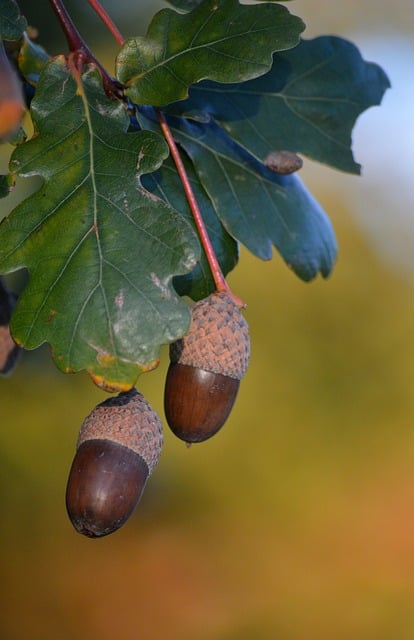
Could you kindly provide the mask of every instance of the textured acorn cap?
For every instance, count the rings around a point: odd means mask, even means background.
[[[127,392],[121,393],[117,396],[109,398],[95,407],[85,420],[81,428],[77,444],[78,449],[83,442],[89,440],[104,439],[116,442],[133,450],[144,460],[148,467],[149,475],[153,472],[160,455],[163,441],[162,424],[158,415],[152,408],[144,396],[134,388]]]
[[[250,343],[248,325],[237,305],[226,292],[216,292],[192,306],[192,319],[189,331],[183,338],[170,345],[170,358],[172,363],[178,363],[234,378],[240,380],[244,375],[248,365],[250,354]]]

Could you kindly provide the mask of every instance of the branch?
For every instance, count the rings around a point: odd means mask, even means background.
[[[121,84],[115,79],[110,76],[110,75],[93,54],[85,42],[72,20],[64,4],[63,0],[49,0],[68,42],[69,49],[71,53],[75,66],[80,70],[85,63],[92,63],[98,68],[102,76],[104,90],[107,95],[124,101],[124,97]]]

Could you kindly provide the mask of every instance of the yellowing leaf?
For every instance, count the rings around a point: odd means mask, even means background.
[[[160,344],[172,342],[186,332],[189,322],[189,308],[176,294],[171,284],[173,277],[191,270],[198,256],[199,244],[191,228],[173,209],[141,186],[138,176],[157,169],[168,154],[165,141],[153,132],[126,133],[128,121],[123,105],[107,98],[103,91],[99,72],[92,66],[75,82],[63,58],[56,58],[43,72],[32,107],[36,135],[15,151],[11,165],[21,176],[40,175],[45,180],[40,190],[20,204],[0,225],[0,269],[4,272],[27,267],[30,275],[29,282],[20,298],[12,320],[12,333],[17,342],[29,350],[46,341],[51,344],[55,362],[62,371],[87,370],[97,384],[109,390],[123,390],[133,386],[140,372],[156,366]]]

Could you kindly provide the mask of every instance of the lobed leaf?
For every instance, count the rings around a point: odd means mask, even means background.
[[[30,84],[35,86],[39,79],[40,74],[49,60],[50,56],[43,47],[34,42],[24,33],[21,47],[18,56],[18,63],[20,72]]]
[[[15,185],[15,181],[13,175],[9,174],[3,175],[4,174],[0,175],[0,198],[3,198],[9,195],[9,194],[13,189]]]
[[[190,11],[203,2],[203,0],[168,0],[169,4],[170,4],[181,10],[186,11]],[[279,0],[261,0],[259,1],[272,2],[278,2]],[[290,0],[280,0],[285,2]]]
[[[185,11],[190,11],[199,5],[204,1],[202,0],[168,0],[168,3],[180,10]]]
[[[238,261],[238,246],[236,242],[228,233],[220,221],[189,160],[182,153],[182,158],[192,189],[202,213],[208,234],[223,274],[227,275],[236,265]],[[183,217],[190,223],[196,233],[195,224],[173,161],[169,157],[157,172],[142,176],[142,185],[180,212]],[[193,270],[187,274],[175,277],[173,281],[174,287],[181,296],[185,295],[197,300],[203,299],[215,290],[215,285],[208,262],[202,250],[200,258]]]
[[[193,161],[198,176],[215,208],[218,216],[229,233],[260,258],[266,260],[272,258],[272,244],[276,247],[283,258],[299,277],[306,281],[311,280],[320,272],[325,278],[331,272],[336,258],[336,241],[330,221],[318,203],[306,189],[297,175],[278,175],[268,169],[231,140],[213,121],[208,124],[193,122],[175,117],[170,123],[174,131],[174,135]]]
[[[169,153],[165,141],[153,132],[127,133],[128,119],[122,104],[109,100],[104,93],[99,72],[92,66],[81,76],[70,73],[64,58],[60,57],[49,63],[41,77],[31,109],[36,133],[30,141],[15,150],[10,164],[21,176],[40,175],[45,181],[40,190],[21,203],[0,225],[0,272],[7,272],[27,266],[30,274],[29,282],[21,296],[12,319],[12,332],[16,342],[30,350],[46,341],[51,344],[55,363],[65,372],[86,369],[97,384],[109,390],[124,390],[131,387],[140,373],[156,366],[160,345],[175,340],[187,331],[190,319],[188,307],[177,295],[172,286],[173,277],[191,270],[198,256],[199,244],[191,228],[176,211],[142,187],[138,176],[156,170]]]
[[[116,66],[118,79],[126,85],[126,93],[135,104],[164,105],[185,98],[188,94],[188,87],[192,84],[206,78],[221,82],[237,82],[260,76],[271,68],[273,51],[291,48],[297,44],[304,25],[300,18],[292,15],[281,5],[268,3],[252,6],[239,4],[238,0],[205,0],[188,13],[182,14],[170,9],[163,9],[154,16],[146,36],[128,39],[119,53]]]
[[[18,6],[15,0],[0,0],[0,39],[9,40],[17,40],[20,38],[27,27],[27,21],[21,14]]]
[[[201,111],[210,113],[235,140],[259,160],[263,160],[271,150],[289,150],[305,154],[311,158],[347,172],[359,173],[361,166],[354,161],[351,147],[352,141],[351,133],[356,120],[363,111],[380,103],[386,89],[390,86],[387,76],[379,66],[365,61],[356,47],[351,43],[341,38],[324,35],[313,40],[304,40],[295,48],[285,52],[275,54],[272,68],[266,75],[248,82],[225,85],[207,81],[191,87],[189,101],[173,106],[175,112],[197,115]]]

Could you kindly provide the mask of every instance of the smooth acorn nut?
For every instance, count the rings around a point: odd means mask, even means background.
[[[235,378],[179,363],[171,363],[167,373],[165,392],[166,403],[165,408],[168,423],[175,434],[181,439],[189,443],[201,442],[213,436],[223,425],[230,413],[235,401],[239,387],[240,381]]]
[[[119,529],[129,517],[139,502],[147,480],[157,464],[162,446],[162,425],[159,417],[140,393],[134,389],[110,398],[98,405],[85,420],[81,428],[78,440],[76,453],[69,475],[66,493],[66,505],[69,517],[75,529],[80,533],[93,538],[105,536]]]
[[[250,355],[250,343],[247,323],[237,305],[226,292],[217,292],[198,302],[192,308],[192,319],[189,331],[183,338],[170,346],[170,363],[165,384],[164,409],[168,424],[175,435],[188,443],[201,442],[213,436],[223,425],[227,419],[235,402],[241,379],[246,371]]]

